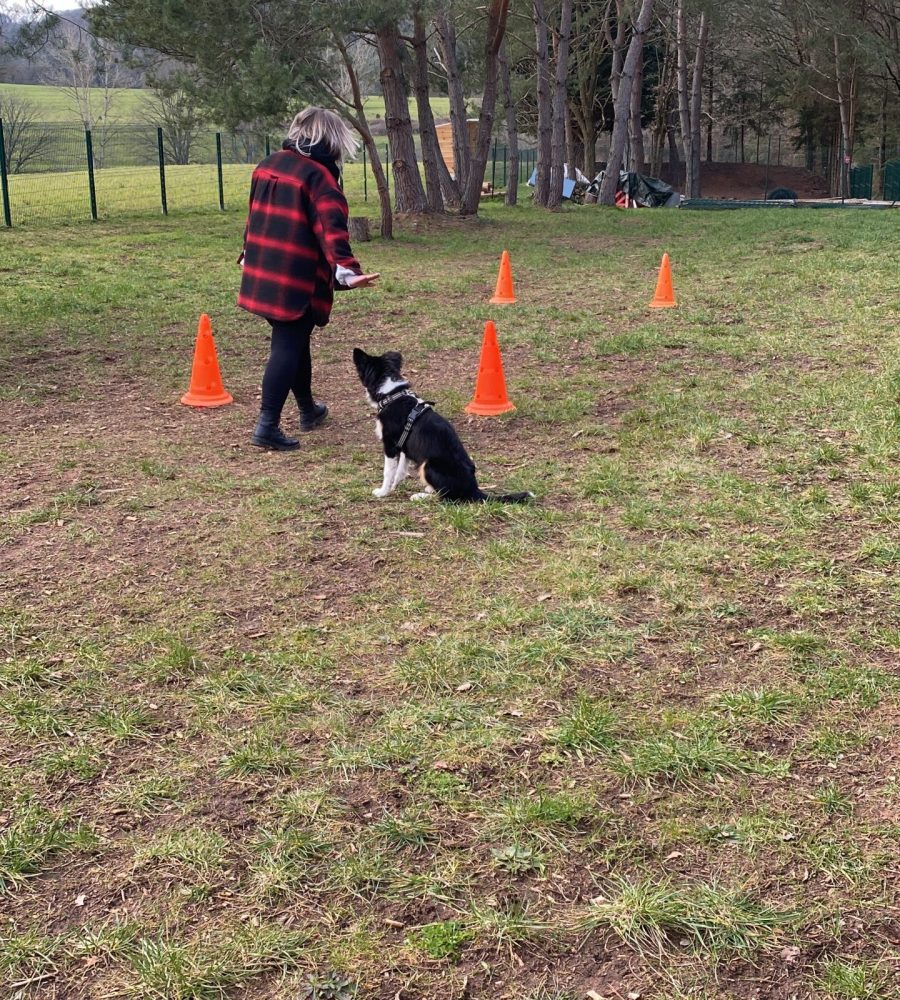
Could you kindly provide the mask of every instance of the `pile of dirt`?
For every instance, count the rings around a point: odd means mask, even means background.
[[[796,192],[798,198],[806,199],[827,198],[830,194],[826,179],[801,167],[770,165],[767,170],[766,164],[716,163],[702,162],[701,167],[701,191],[704,198],[733,199],[763,199],[767,190],[771,192],[777,188],[787,188]],[[683,166],[675,177],[668,165],[663,168],[661,178],[683,193]]]

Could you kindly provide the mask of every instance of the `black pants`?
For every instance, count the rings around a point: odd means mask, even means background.
[[[283,322],[269,320],[272,328],[270,355],[262,382],[262,410],[280,416],[289,392],[293,392],[301,411],[309,411],[314,403],[311,388],[312,367],[311,362],[310,337],[315,324],[307,313],[298,320]]]

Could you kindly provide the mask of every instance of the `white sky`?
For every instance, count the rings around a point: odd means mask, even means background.
[[[83,0],[41,0],[41,5],[45,7],[57,11],[70,10],[89,5]],[[11,7],[16,8],[23,9],[27,7],[25,0],[13,0]]]

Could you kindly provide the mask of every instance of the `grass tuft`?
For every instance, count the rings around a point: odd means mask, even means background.
[[[608,754],[614,751],[618,742],[617,730],[618,726],[617,716],[613,709],[607,702],[581,694],[577,699],[574,707],[568,716],[563,717],[553,736],[553,741],[562,749],[578,754]]]
[[[75,851],[91,849],[96,842],[96,838],[81,824],[72,825],[32,803],[26,803],[15,812],[9,824],[0,831],[0,893],[14,889],[27,879],[39,874],[54,856]]]
[[[613,884],[607,898],[594,902],[582,924],[587,929],[608,928],[638,952],[661,955],[671,947],[688,947],[694,952],[717,957],[732,954],[750,955],[776,940],[778,933],[795,922],[796,914],[773,908],[759,901],[744,889],[723,885],[716,882],[679,885],[666,878],[656,882],[648,880],[621,880]]]

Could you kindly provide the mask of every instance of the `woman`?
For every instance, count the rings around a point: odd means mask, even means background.
[[[357,145],[350,129],[336,113],[311,106],[295,116],[281,150],[262,160],[252,175],[249,212],[241,258],[243,269],[238,305],[268,320],[271,326],[271,352],[262,382],[262,406],[251,443],[263,448],[282,451],[299,448],[299,441],[280,430],[280,416],[288,394],[292,391],[299,407],[301,431],[309,431],[324,421],[328,407],[314,400],[311,388],[310,336],[314,328],[328,324],[335,287],[354,288],[373,284],[378,274],[364,274],[353,254],[348,239],[348,206],[339,185],[341,160],[355,152]]]

